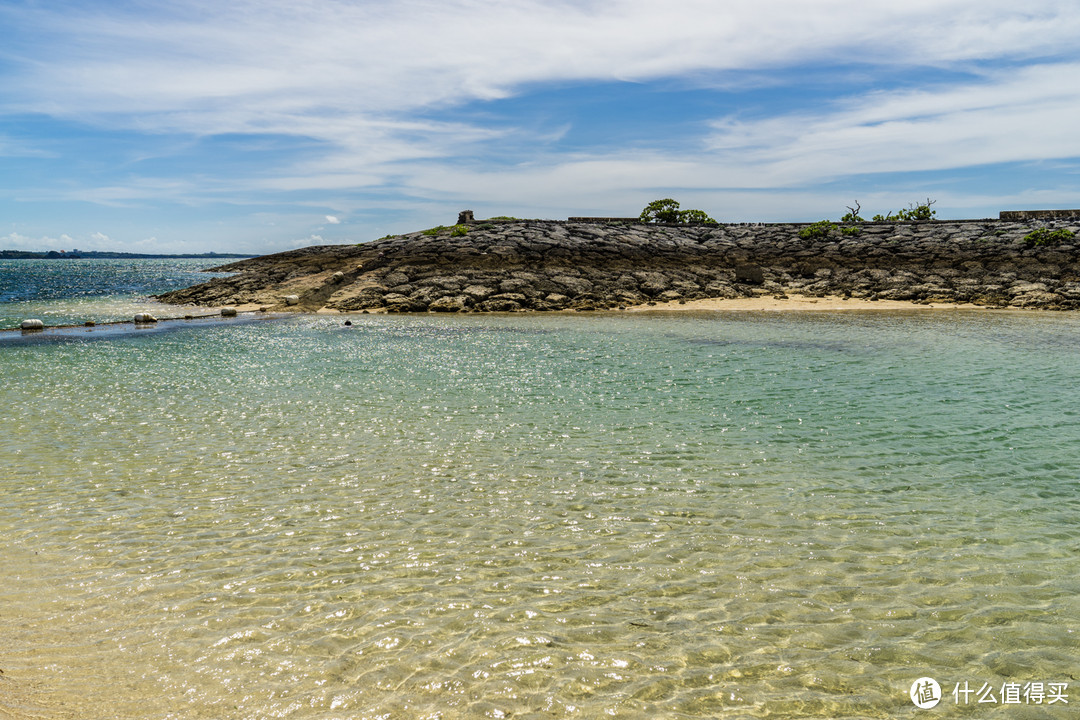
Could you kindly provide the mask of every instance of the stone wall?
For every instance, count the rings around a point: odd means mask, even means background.
[[[567,222],[576,223],[588,223],[611,224],[634,224],[642,222],[640,218],[636,217],[627,218],[623,217],[570,217]]]
[[[1064,210],[1039,210],[1017,211],[1001,211],[999,214],[999,219],[1005,221],[1050,220],[1067,220],[1080,218],[1080,209],[1066,209]]]

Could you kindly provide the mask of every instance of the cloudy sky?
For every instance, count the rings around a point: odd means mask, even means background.
[[[934,197],[939,218],[988,217],[1003,209],[1080,206],[1080,5],[1074,0],[667,0],[347,0],[0,0],[0,249],[80,248],[178,252],[267,252],[319,243],[358,242],[454,221],[462,208],[482,216],[636,215],[650,200],[670,196],[726,222],[837,219],[857,199],[868,216]]]

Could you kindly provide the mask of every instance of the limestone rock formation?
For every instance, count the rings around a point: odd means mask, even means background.
[[[314,247],[245,260],[214,269],[237,274],[159,296],[165,302],[218,306],[257,304],[271,309],[412,312],[508,312],[526,310],[604,309],[655,301],[789,294],[935,302],[945,301],[1050,309],[1080,309],[1080,243],[1068,239],[1053,247],[1033,246],[1023,238],[1037,226],[1080,231],[1080,224],[1073,220],[889,222],[863,224],[858,234],[831,233],[823,237],[799,237],[806,224],[679,226],[579,221],[525,221],[473,222],[465,234],[454,228],[408,234],[357,245]]]

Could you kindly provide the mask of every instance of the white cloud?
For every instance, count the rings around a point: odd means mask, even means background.
[[[271,205],[289,193],[319,198],[282,237],[298,237],[318,208],[334,207],[354,225],[365,209],[358,195],[378,190],[381,209],[485,202],[511,214],[635,213],[659,191],[677,190],[685,205],[711,209],[708,199],[722,193],[747,207],[743,220],[767,204],[762,189],[782,188],[791,209],[822,196],[801,188],[850,174],[944,169],[990,163],[1080,156],[1080,137],[1070,127],[1080,108],[1075,40],[1080,34],[1080,9],[1073,0],[908,0],[904,3],[860,0],[604,0],[235,0],[178,0],[168,3],[87,3],[82,10],[48,4],[0,4],[0,31],[7,59],[0,81],[0,113],[38,114],[164,139],[232,133],[312,138],[317,149],[298,162],[268,161],[245,178],[215,176],[213,169],[189,179],[140,179],[137,169],[102,177],[96,187],[20,188],[18,200],[69,200],[123,208],[155,202]],[[489,118],[451,119],[442,110],[474,100],[508,97],[548,83],[677,80],[711,87],[790,86],[789,69],[886,66],[893,76],[908,73],[914,85],[927,67],[954,70],[967,80],[918,91],[876,93],[822,105],[813,112],[762,116],[732,114],[679,148],[545,155],[527,148],[557,141],[572,129],[561,117],[537,129],[494,126]],[[526,150],[524,163],[508,168],[461,162],[473,148],[510,141]],[[32,138],[18,144],[25,155],[57,151]],[[15,141],[0,139],[0,154],[13,152]]]
[[[99,249],[95,246],[84,244],[80,246],[77,241],[67,234],[62,234],[58,237],[53,237],[46,235],[35,237],[28,236],[17,232],[11,232],[4,236],[0,236],[0,248],[5,249],[32,251],[61,250],[70,250],[75,248],[84,249]]]
[[[854,0],[736,0],[720,6],[711,0],[591,2],[550,2],[546,0],[412,0],[359,3],[329,0],[311,5],[282,0],[251,0],[228,3],[189,0],[150,16],[126,14],[115,5],[81,13],[22,8],[8,10],[6,20],[29,41],[48,44],[20,74],[3,80],[6,107],[80,116],[99,115],[153,129],[185,127],[194,132],[289,132],[291,122],[306,117],[306,132],[343,141],[352,135],[351,122],[369,123],[423,107],[509,95],[527,83],[576,80],[640,80],[692,73],[772,68],[818,61],[929,65],[1025,55],[1031,48],[1045,55],[1069,47],[1080,30],[1080,15],[1071,3],[1033,0],[1022,6],[1000,0],[909,0],[903,4]]]
[[[840,104],[831,111],[812,115],[786,115],[752,122],[731,118],[717,122],[708,146],[730,171],[740,174],[744,186],[786,186],[851,174],[935,170],[1008,162],[1080,157],[1080,134],[1075,133],[1075,118],[1080,111],[1080,87],[1070,80],[1080,75],[1080,63],[1043,65],[1001,72],[983,82],[937,90],[881,93]]]

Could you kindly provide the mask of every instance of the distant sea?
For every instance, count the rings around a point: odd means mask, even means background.
[[[136,311],[172,311],[169,307],[152,300],[147,296],[193,285],[222,274],[207,273],[200,270],[230,261],[218,258],[90,259],[36,259],[0,260],[0,328],[17,327],[24,318],[36,317],[49,326],[81,323],[87,321],[102,322],[131,319]]]
[[[712,718],[1073,717],[1080,698],[1077,658],[1080,630],[1080,318],[1072,314],[979,311],[411,316],[296,316],[87,340],[76,336],[0,343],[0,403],[5,415],[0,455],[0,718]],[[198,280],[196,264],[149,261],[90,267],[91,284],[52,273],[2,265],[1,317],[123,318],[145,295]]]

